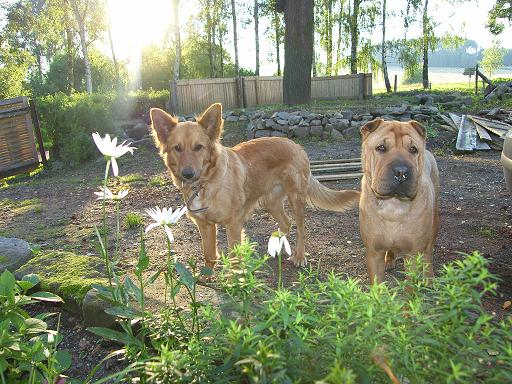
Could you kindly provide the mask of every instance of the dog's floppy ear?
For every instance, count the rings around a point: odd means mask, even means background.
[[[153,131],[153,135],[155,139],[157,146],[163,149],[167,144],[167,140],[170,132],[178,123],[177,119],[158,108],[153,108],[150,110],[151,124]]]
[[[413,120],[412,119],[409,123],[420,135],[424,139],[426,139],[427,135],[426,129],[422,124],[417,121]]]
[[[384,121],[382,118],[377,118],[371,121],[360,127],[360,132],[363,140],[365,140],[368,135],[376,130]]]
[[[215,103],[210,106],[198,119],[198,123],[206,129],[208,135],[212,140],[216,140],[220,138],[222,131],[223,127],[222,110],[222,105],[219,103]]]

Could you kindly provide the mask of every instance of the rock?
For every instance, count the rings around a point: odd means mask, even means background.
[[[354,112],[349,110],[350,111],[342,111],[341,113],[343,118],[348,120],[352,120],[354,116]]]
[[[277,112],[277,114],[276,114],[278,119],[284,120],[288,120],[290,116],[291,115],[287,112]]]
[[[275,130],[286,133],[288,133],[290,128],[289,127],[287,124],[285,125],[277,125],[275,128]]]
[[[370,111],[371,114],[374,118],[379,117],[385,114],[385,111],[381,109],[374,109]]]
[[[311,119],[310,125],[313,126],[317,126],[322,125],[322,121],[318,119],[313,119],[312,121]]]
[[[244,115],[240,115],[238,120],[241,121],[247,121],[249,119],[248,116]]]
[[[24,240],[16,238],[12,238],[0,237],[0,272],[6,269],[12,272],[16,270],[22,266],[30,260],[33,255],[29,243]]]
[[[327,125],[326,123],[324,130],[328,133],[330,133],[334,128],[334,126],[333,125],[328,123]]]
[[[417,114],[413,116],[414,120],[416,120],[420,122],[424,122],[429,120],[430,118],[430,116],[429,115],[421,114]]]
[[[254,137],[255,138],[266,137],[270,137],[272,132],[272,130],[259,130],[255,132]]]
[[[276,131],[272,131],[271,134],[272,137],[285,137],[289,136],[287,134],[280,131],[274,130]]]
[[[355,127],[357,128],[361,126],[361,123],[358,121],[352,120],[354,121],[351,121],[350,125],[351,127]]]
[[[452,94],[448,95],[443,95],[441,98],[441,103],[445,103],[454,101],[457,97],[456,95]]]
[[[294,137],[303,138],[309,135],[310,131],[310,127],[308,126],[302,126],[298,125],[300,126],[294,126],[290,128],[290,130],[293,138]]]
[[[145,123],[139,122],[141,123],[138,123],[134,126],[125,130],[126,135],[131,138],[135,140],[139,140],[143,138],[145,135],[149,133],[148,128],[148,127]]]
[[[387,114],[380,117],[386,121],[394,120],[395,118],[395,117]],[[410,119],[410,114],[409,117]]]
[[[234,115],[229,115],[231,116],[226,116],[228,117],[224,120],[227,122],[237,122],[239,119],[239,117]]]
[[[97,327],[114,328],[117,324],[114,316],[105,313],[105,309],[113,307],[110,303],[98,297],[98,291],[93,288],[86,293],[82,303],[82,312],[83,322],[85,327]]]
[[[315,126],[311,126],[310,133],[311,136],[322,136],[323,128],[321,125],[317,125]]]
[[[342,139],[344,137],[338,130],[334,129],[331,132],[330,136],[335,139]]]
[[[469,96],[465,97],[460,99],[460,100],[463,105],[471,105],[473,103],[473,99]]]
[[[178,122],[185,122],[186,120],[184,116],[178,116]]]
[[[277,124],[282,125],[284,125],[288,123],[288,120],[281,119],[277,119]]]
[[[360,136],[359,133],[359,128],[354,126],[352,127],[350,127],[344,130],[342,133],[345,138],[356,138]]]
[[[304,119],[300,121],[299,126],[304,127],[309,127],[310,124]]]
[[[291,125],[297,125],[302,120],[301,116],[295,115],[291,115],[288,119],[288,123]]]
[[[324,126],[329,122],[329,118],[328,117],[324,117],[322,120],[321,124]]]
[[[273,119],[269,119],[265,120],[265,127],[268,128],[273,128],[275,125],[275,123]]]

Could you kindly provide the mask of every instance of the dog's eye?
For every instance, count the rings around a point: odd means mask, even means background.
[[[176,145],[172,148],[177,152],[181,152],[182,150],[182,149],[181,145],[177,144],[179,145]]]
[[[418,153],[418,151],[417,147],[413,146],[411,146],[409,150],[411,152],[409,153],[416,154]]]
[[[378,146],[377,145],[376,150],[379,152],[383,153],[387,150],[386,149],[385,145],[382,144]]]
[[[205,147],[201,144],[196,144],[194,147],[194,151],[199,151],[203,149]]]

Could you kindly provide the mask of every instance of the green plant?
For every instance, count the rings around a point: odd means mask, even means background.
[[[71,365],[71,358],[69,352],[57,349],[63,337],[56,331],[49,330],[45,321],[49,314],[42,314],[32,318],[23,308],[38,301],[61,302],[60,297],[48,292],[26,293],[38,285],[39,281],[36,275],[27,275],[17,282],[11,272],[5,270],[0,276],[0,383],[28,383],[32,384],[44,382],[55,383],[59,378]]]
[[[156,176],[151,177],[149,181],[149,185],[155,187],[159,187],[167,185],[168,183],[164,176],[160,175],[156,175]]]
[[[129,174],[124,176],[120,176],[118,180],[122,183],[126,183],[127,184],[142,181],[144,181],[144,177],[140,174],[137,173],[133,174]]]
[[[139,214],[134,212],[130,212],[126,214],[125,222],[127,226],[129,229],[141,227],[143,223],[143,217]]]

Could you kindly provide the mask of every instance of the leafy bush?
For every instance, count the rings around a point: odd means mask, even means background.
[[[147,116],[151,107],[165,108],[165,104],[169,97],[169,91],[150,91],[128,94],[75,94],[68,96],[63,93],[42,97],[37,100],[37,107],[39,112],[42,131],[45,141],[51,143],[52,156],[64,160],[68,165],[75,166],[93,158],[97,154],[90,138],[93,132],[98,132],[102,135],[108,132],[114,132],[114,120],[128,120],[136,117]]]
[[[324,379],[324,383],[351,382],[388,382],[385,369],[397,376],[402,382],[421,383],[427,382],[502,383],[512,381],[512,319],[497,323],[481,307],[481,297],[495,288],[494,278],[486,270],[487,262],[478,252],[446,266],[429,287],[417,271],[394,287],[379,285],[366,289],[355,279],[346,280],[332,274],[323,282],[312,272],[301,275],[299,283],[291,289],[271,289],[259,278],[266,259],[255,256],[251,245],[246,243],[236,249],[237,265],[233,267],[231,259],[223,258],[223,268],[218,277],[218,288],[226,293],[228,298],[221,308],[200,304],[197,320],[200,325],[200,333],[193,332],[194,311],[181,312],[181,321],[173,309],[165,310],[158,316],[152,316],[147,312],[142,316],[147,319],[139,333],[149,336],[150,341],[142,347],[143,336],[134,335],[135,339],[118,339],[119,335],[107,334],[108,338],[124,341],[131,356],[146,356],[146,362],[140,375],[151,382],[313,382]],[[125,304],[124,310],[118,310],[122,318],[140,319],[141,313]],[[180,271],[176,279],[194,281],[198,276]],[[138,288],[126,287],[129,295],[137,296]],[[338,380],[342,372],[346,380]]]
[[[129,229],[141,227],[143,223],[143,218],[140,214],[133,212],[127,212],[125,220],[126,224]]]
[[[59,297],[47,292],[39,292],[28,295],[27,291],[35,287],[39,282],[36,275],[27,275],[20,281],[16,281],[13,274],[6,270],[0,275],[0,383],[55,383],[63,372],[71,366],[71,358],[69,352],[56,349],[63,338],[58,332],[48,329],[45,319],[50,314],[42,314],[32,318],[23,308],[28,305],[40,301],[52,301],[57,302],[62,301]]]

